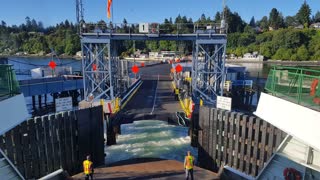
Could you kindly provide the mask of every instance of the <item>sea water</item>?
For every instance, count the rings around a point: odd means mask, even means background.
[[[117,138],[117,143],[118,144],[106,147],[106,157],[105,161],[107,165],[119,161],[137,158],[158,158],[174,160],[178,161],[183,162],[187,151],[190,151],[197,161],[197,148],[193,148],[190,144],[191,139],[188,135],[188,128],[168,124],[164,121],[150,120],[145,120],[143,121],[135,121],[134,123],[121,125],[121,134]]]

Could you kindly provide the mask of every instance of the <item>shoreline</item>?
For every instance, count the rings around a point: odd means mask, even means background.
[[[36,55],[10,55],[6,56],[0,56],[2,57],[11,58],[9,57],[24,58],[50,58],[53,56],[49,56],[43,55],[44,56]],[[80,60],[78,61],[82,60],[82,57],[74,56],[58,56],[59,59],[69,59]],[[55,56],[54,59],[56,58]]]
[[[313,61],[315,60],[309,61],[296,61],[278,60],[272,60],[270,59],[262,61],[260,60],[242,59],[228,59],[227,58],[226,63],[255,63],[260,64],[258,63],[267,64],[295,64],[300,65],[298,64],[303,64],[320,65],[320,60],[318,61]],[[23,56],[17,55],[7,55],[9,56],[0,55],[1,58],[8,58],[12,57],[23,58],[51,58],[51,56],[47,56],[31,55],[21,55]],[[82,57],[74,56],[60,56],[59,59],[72,59],[81,61],[82,59]],[[161,61],[161,59],[145,58],[135,58],[136,61]],[[128,57],[129,58],[124,58],[122,59],[130,60],[134,60],[134,58]]]
[[[320,60],[318,61],[294,61],[278,60],[271,60],[271,59],[263,61],[245,59],[229,60],[231,59],[227,60],[226,59],[226,63],[254,63],[271,64],[305,64],[320,65]]]

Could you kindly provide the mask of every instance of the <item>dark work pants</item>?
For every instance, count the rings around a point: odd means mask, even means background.
[[[194,179],[193,174],[193,169],[188,169],[190,170],[186,169],[185,168],[186,176],[186,180],[190,179],[189,178],[189,174],[191,176],[191,180],[193,180]]]
[[[93,173],[89,174],[86,174],[85,179],[86,180],[90,180],[88,179],[93,180]]]

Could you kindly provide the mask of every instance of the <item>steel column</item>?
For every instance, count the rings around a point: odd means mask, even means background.
[[[114,43],[109,40],[105,40],[102,44],[100,41],[96,43],[92,42],[81,42],[83,55],[82,62],[83,73],[84,89],[84,96],[86,100],[91,92],[95,99],[101,99],[113,100],[115,97],[115,90],[114,86],[116,86],[116,80],[117,76],[114,72],[117,67],[115,66],[117,53],[116,52]],[[95,65],[96,69],[93,68]]]
[[[195,46],[193,54],[192,80],[193,94],[193,98],[194,102],[199,102],[199,98],[203,99],[206,104],[210,104],[214,106],[216,105],[216,96],[223,96],[223,87],[225,80],[225,61],[226,41],[219,41],[221,42],[206,40],[195,40]]]

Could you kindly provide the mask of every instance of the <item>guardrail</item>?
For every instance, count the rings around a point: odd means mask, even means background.
[[[228,26],[227,24],[213,23],[176,23],[178,24],[164,23],[162,24],[156,23],[110,23],[108,24],[104,22],[97,23],[82,23],[80,27],[80,33],[109,33],[132,34],[140,34],[138,33],[145,34],[186,34],[201,33],[222,34],[226,34]]]
[[[0,97],[8,96],[12,96],[16,94],[19,94],[19,85],[15,75],[14,68],[13,70],[12,65],[0,65]]]
[[[320,71],[311,69],[300,68],[290,67],[275,67],[270,70],[266,84],[265,88],[267,92],[298,104],[309,107],[313,109],[320,110]]]

